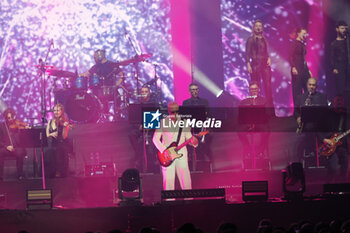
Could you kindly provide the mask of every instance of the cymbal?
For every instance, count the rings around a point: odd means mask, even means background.
[[[52,70],[47,70],[47,73],[50,75],[60,77],[69,77],[73,78],[77,76],[77,74],[73,72],[61,70],[56,70],[50,69]]]
[[[153,56],[153,54],[139,54],[141,55],[136,55],[135,58],[137,57],[142,60],[148,59],[149,58]]]
[[[48,65],[44,65],[43,68],[48,69],[53,69],[54,67],[55,66]],[[43,66],[39,65],[35,65],[36,68],[40,68]]]
[[[139,55],[135,55],[133,58],[116,63],[119,65],[127,65],[131,63],[134,63],[144,61],[149,58],[153,56],[153,54],[141,54]]]

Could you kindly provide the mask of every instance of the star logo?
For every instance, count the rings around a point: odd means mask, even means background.
[[[162,115],[159,111],[159,109],[156,110],[158,111],[148,112],[143,112],[143,128],[146,129],[159,129],[161,124],[160,123],[160,116]]]
[[[154,113],[151,113],[151,114],[153,117],[151,121],[152,122],[157,119],[161,116],[161,113],[159,113],[159,109],[156,109],[158,110]]]

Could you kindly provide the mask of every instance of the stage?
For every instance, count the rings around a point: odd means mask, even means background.
[[[155,226],[162,232],[176,232],[176,229],[185,223],[191,222],[198,228],[203,230],[203,232],[215,232],[220,223],[227,222],[232,222],[236,224],[238,228],[238,232],[255,232],[260,219],[265,218],[270,219],[275,226],[279,226],[287,228],[290,224],[306,220],[316,223],[320,221],[329,222],[334,219],[341,220],[349,219],[350,215],[348,209],[350,203],[349,199],[339,200],[324,200],[318,199],[292,203],[270,198],[269,202],[255,203],[225,203],[215,200],[205,200],[163,203],[153,203],[149,205],[137,206],[129,206],[119,207],[110,202],[110,207],[88,208],[56,208],[49,210],[38,210],[6,209],[0,210],[0,228],[1,232],[14,233],[24,229],[30,232],[50,232],[55,233],[68,232],[72,233],[85,232],[108,232],[114,229],[122,230],[122,232],[138,232],[142,227],[149,226]],[[54,203],[60,199],[59,195],[61,192],[54,188]],[[75,197],[71,197],[71,204],[76,203],[77,207],[80,201]],[[88,195],[95,195],[96,189],[91,189]],[[63,186],[64,180],[56,182]],[[239,185],[231,189],[239,189]],[[20,196],[24,199],[23,192]],[[22,205],[25,203],[21,200]]]
[[[322,163],[317,164],[316,157],[304,157],[306,185],[305,202],[293,204],[282,201],[282,171],[289,163],[298,135],[289,131],[271,132],[268,146],[270,166],[256,169],[244,169],[242,159],[242,150],[236,132],[212,132],[211,147],[214,155],[211,163],[204,161],[190,162],[193,189],[211,189],[224,188],[226,193],[224,202],[217,200],[190,200],[183,202],[161,202],[162,178],[160,170],[154,173],[141,173],[143,195],[142,206],[120,206],[118,196],[118,179],[126,169],[135,167],[135,154],[127,136],[133,127],[126,122],[114,122],[102,124],[86,124],[74,126],[69,136],[73,143],[74,154],[70,156],[69,176],[65,178],[46,178],[46,188],[52,190],[53,210],[26,210],[26,190],[42,189],[42,180],[40,176],[40,148],[26,150],[28,154],[24,164],[26,179],[16,180],[16,168],[14,160],[5,160],[4,179],[0,184],[1,232],[16,232],[21,229],[26,229],[30,232],[72,232],[99,231],[106,232],[116,228],[128,232],[137,232],[143,226],[155,225],[163,232],[173,232],[185,222],[192,222],[206,232],[213,232],[221,221],[231,221],[237,224],[241,232],[253,232],[262,217],[270,218],[274,223],[286,227],[292,222],[304,219],[318,220],[330,220],[336,217],[343,218],[348,217],[346,207],[348,200],[334,201],[322,200],[323,185],[327,180],[327,170]],[[268,201],[264,203],[244,203],[242,199],[242,181],[261,181],[268,180]],[[113,170],[101,175],[87,173],[85,167],[97,163],[104,164],[113,164]],[[293,118],[281,118],[279,122],[293,124]],[[178,181],[175,188],[179,189]],[[99,157],[96,162],[96,153]]]

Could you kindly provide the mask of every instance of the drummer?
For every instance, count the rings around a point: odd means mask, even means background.
[[[116,85],[119,86],[123,81],[123,77],[124,79],[123,73],[119,66],[120,65],[124,65],[119,63],[107,60],[105,50],[103,50],[99,49],[94,52],[94,55],[95,65],[91,67],[88,71],[79,75],[79,76],[88,77],[97,76],[98,80],[91,80],[94,82],[93,85],[100,86],[114,86],[115,84],[115,79],[116,75],[121,78],[117,81]]]
[[[79,76],[88,77],[89,79],[89,83],[90,87],[95,95],[98,96],[102,104],[103,112],[107,113],[109,110],[108,101],[113,100],[114,90],[114,86],[120,86],[124,80],[123,72],[119,66],[124,64],[107,60],[105,50],[98,49],[94,52],[94,56],[95,64],[86,72],[79,75]],[[116,83],[116,76],[120,78],[118,80]]]

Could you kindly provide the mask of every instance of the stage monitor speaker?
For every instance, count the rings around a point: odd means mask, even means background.
[[[178,199],[195,198],[199,198],[204,199],[208,198],[215,199],[220,199],[224,201],[225,201],[225,189],[221,188],[217,189],[198,189],[178,190],[165,190],[161,191],[161,197],[162,201],[166,201],[168,199]]]
[[[268,197],[268,181],[242,181],[242,197],[243,201],[248,202],[267,201]]]
[[[349,198],[350,196],[350,183],[339,183],[335,184],[324,184],[323,187],[323,193],[324,197],[336,197],[334,198],[340,197],[344,197]]]
[[[43,189],[45,190],[39,189],[41,190],[27,190],[26,199],[27,208],[28,210],[41,209],[51,209],[52,207],[52,190],[50,189]]]

